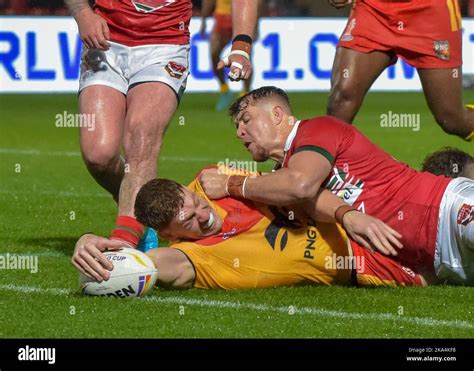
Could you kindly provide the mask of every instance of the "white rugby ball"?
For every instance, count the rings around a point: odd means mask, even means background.
[[[103,253],[113,265],[113,269],[110,273],[110,277],[107,281],[97,282],[80,273],[80,286],[83,293],[88,295],[116,297],[120,298],[133,297],[141,297],[147,294],[154,285],[158,277],[157,270],[152,260],[142,252],[128,247],[125,247],[118,251],[110,251]]]

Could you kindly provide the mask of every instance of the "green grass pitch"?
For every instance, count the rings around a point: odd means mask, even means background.
[[[176,291],[154,290],[148,298],[132,300],[84,297],[78,293],[78,274],[69,262],[76,238],[87,230],[107,236],[113,225],[116,209],[112,200],[89,176],[79,155],[78,128],[55,128],[55,115],[64,111],[76,112],[76,95],[1,95],[0,100],[1,122],[0,133],[0,253],[38,254],[39,270],[36,274],[18,270],[0,271],[0,337],[187,337],[263,337],[334,338],[338,337],[399,338],[425,337],[472,338],[474,334],[474,293],[472,288],[443,286],[439,287],[399,289],[370,289],[335,287],[297,287],[233,292],[198,290]],[[232,126],[226,114],[214,112],[215,94],[188,94],[184,98],[166,135],[159,166],[159,175],[187,183],[202,166],[224,160],[249,160],[248,155],[237,140]],[[368,96],[356,121],[357,126],[370,138],[398,159],[418,168],[426,153],[451,144],[472,153],[472,146],[442,132],[431,117],[421,93],[373,93]],[[310,117],[324,114],[327,93],[299,93],[290,95],[297,117]],[[389,111],[396,113],[420,113],[422,126],[418,132],[407,128],[381,128],[380,115]],[[474,92],[465,91],[466,102],[474,103]],[[266,170],[271,166],[264,163],[261,169]]]

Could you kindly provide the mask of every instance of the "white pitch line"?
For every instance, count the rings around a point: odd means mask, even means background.
[[[26,155],[43,156],[49,156],[72,157],[80,157],[81,153],[78,151],[47,151],[35,149],[8,148],[0,148],[0,154]],[[165,161],[188,162],[207,162],[212,163],[217,162],[215,158],[202,157],[188,156],[190,157],[180,156],[168,156],[160,156],[159,159]]]
[[[24,191],[12,190],[0,189],[0,194],[6,194],[14,196],[22,195],[33,196],[49,196],[69,198],[70,197],[77,198],[81,197],[90,198],[98,197],[96,198],[108,198],[112,199],[111,195],[104,193],[78,193],[70,191],[45,191],[47,190]]]
[[[69,256],[71,255],[60,251],[46,251],[44,252],[21,252],[21,256],[22,255],[25,255],[41,257],[62,257]],[[41,244],[39,244],[38,247],[41,247]],[[20,254],[20,253],[14,253],[16,254]]]
[[[141,299],[142,301],[169,304],[173,304],[226,309],[233,309],[240,310],[245,309],[263,312],[271,312],[284,313],[289,315],[292,308],[295,315],[308,315],[333,318],[378,321],[386,321],[401,322],[430,327],[446,327],[474,330],[474,323],[460,320],[441,320],[425,317],[418,317],[400,316],[388,313],[360,313],[331,310],[314,307],[298,307],[290,308],[290,306],[271,306],[263,304],[232,302],[213,300],[193,299],[178,297],[153,297],[149,296]],[[58,288],[44,288],[25,286],[18,286],[11,284],[6,285],[0,285],[0,290],[14,291],[15,292],[60,295],[66,295],[75,293],[75,291]]]
[[[55,257],[57,258],[62,257],[69,256],[71,255],[64,252],[58,251],[53,251],[33,252],[29,252],[27,251],[23,252],[18,252],[0,251],[0,255],[2,255],[9,254],[10,256],[17,255],[26,256],[47,257]],[[41,247],[41,243],[37,246]]]
[[[67,295],[73,293],[72,291],[68,289],[54,288],[48,288],[46,289],[38,287],[22,286],[18,286],[11,284],[7,284],[5,285],[0,285],[0,290],[12,291],[16,292],[25,293],[34,293],[45,294],[43,293],[54,295]]]

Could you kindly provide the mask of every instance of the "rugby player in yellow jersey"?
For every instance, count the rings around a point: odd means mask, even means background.
[[[204,38],[206,35],[206,19],[213,14],[214,20],[214,25],[210,35],[211,60],[214,73],[220,84],[220,96],[215,109],[219,111],[226,109],[230,104],[233,99],[233,94],[230,90],[228,85],[224,77],[224,69],[217,67],[221,58],[220,56],[223,50],[232,39],[233,32],[231,11],[232,5],[232,0],[203,0],[202,5],[202,19],[200,33]],[[242,94],[246,94],[250,90],[251,76],[244,81],[244,89]],[[257,0],[261,4],[261,0]],[[255,41],[255,36],[252,40]]]
[[[154,262],[159,273],[157,285],[170,288],[198,288],[241,289],[299,285],[303,284],[324,285],[398,286],[426,285],[420,275],[377,252],[373,253],[349,240],[343,229],[336,224],[299,222],[300,216],[292,220],[272,207],[229,197],[210,202],[196,179],[186,188],[173,181],[164,179],[154,179],[142,187],[136,198],[135,212],[139,221],[158,230],[161,237],[171,240],[170,248],[153,249],[147,252]],[[109,240],[89,234],[81,237],[75,247],[84,246],[82,257],[91,261],[91,267],[84,269],[77,267],[85,274],[101,269],[99,262],[86,256],[91,244],[103,251],[103,247],[111,245]],[[111,264],[105,259],[103,266],[110,270]]]

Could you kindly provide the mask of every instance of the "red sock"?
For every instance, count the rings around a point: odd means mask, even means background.
[[[145,229],[143,225],[134,218],[129,216],[118,216],[116,220],[116,226],[112,233],[110,238],[123,241],[132,246],[136,247],[140,240],[143,235]]]

